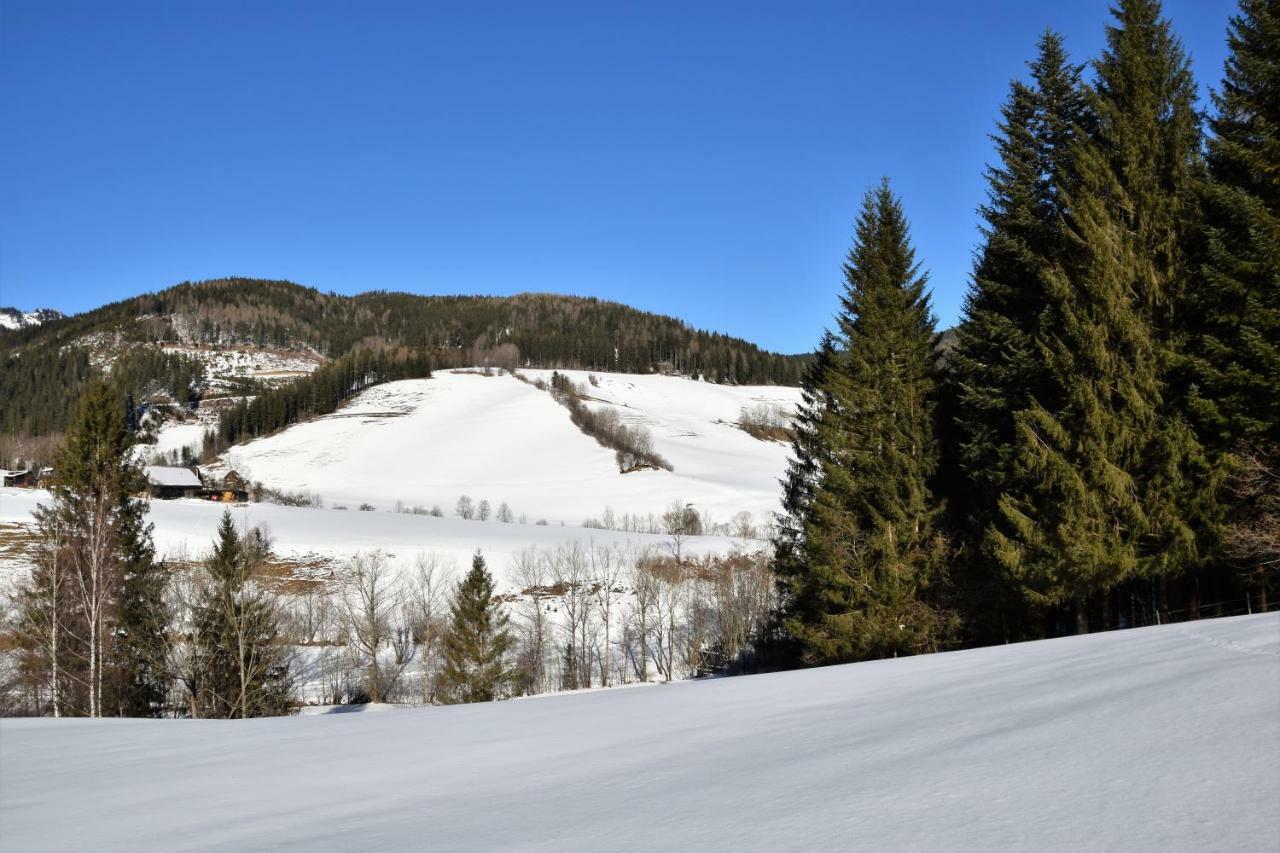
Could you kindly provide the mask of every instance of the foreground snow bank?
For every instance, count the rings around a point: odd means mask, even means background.
[[[790,673],[465,707],[253,721],[0,720],[0,845],[11,850],[139,850],[153,844],[172,850],[350,850],[354,849],[527,850],[999,849],[1258,850],[1274,847],[1280,776],[1280,615],[1270,614]]]

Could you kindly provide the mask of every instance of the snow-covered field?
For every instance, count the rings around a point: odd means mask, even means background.
[[[1280,831],[1280,614],[1268,614],[786,673],[470,706],[251,721],[0,720],[0,848],[17,851],[256,850],[969,850],[1259,851],[1276,849]]]
[[[693,504],[708,521],[725,523],[744,510],[761,532],[779,507],[780,485],[789,450],[785,444],[756,440],[734,425],[742,409],[765,402],[792,411],[799,389],[769,386],[723,386],[670,376],[597,374],[594,386],[585,372],[566,371],[591,397],[590,406],[616,406],[629,424],[644,424],[675,471],[619,472],[613,453],[579,431],[550,394],[511,377],[440,371],[433,379],[392,382],[372,388],[335,413],[231,449],[220,466],[280,490],[320,495],[325,508],[298,508],[259,503],[233,509],[239,524],[267,528],[279,558],[308,563],[342,560],[357,552],[382,549],[403,567],[422,553],[436,552],[463,568],[478,547],[501,583],[516,554],[531,548],[547,551],[569,543],[633,549],[662,549],[670,542],[664,535],[583,528],[583,521],[612,508],[615,515],[659,516],[675,500]],[[152,501],[150,515],[160,555],[199,558],[209,546],[223,506],[199,500]],[[205,422],[169,422],[160,429],[157,444],[141,447],[147,454],[200,449]],[[44,492],[0,488],[0,523],[26,524]],[[758,549],[760,542],[726,536],[699,536],[684,545],[691,556]],[[489,521],[465,521],[454,514],[461,495],[490,502]],[[0,580],[26,572],[26,557],[17,550],[8,559],[0,554]],[[428,510],[439,505],[444,518],[394,512],[397,504]],[[502,523],[494,518],[503,502],[511,507],[513,523]],[[550,371],[521,371],[531,379],[550,377]],[[362,503],[376,508],[374,512],[356,511]]]
[[[188,450],[193,458],[197,458],[204,445],[205,432],[209,429],[209,424],[201,421],[178,423],[167,423],[158,431],[156,444],[137,444],[135,450],[145,458],[155,454],[167,460],[171,454],[177,453],[180,459],[183,449]]]
[[[598,386],[591,386],[585,372],[565,371],[601,404],[615,406],[629,424],[643,424],[652,434],[656,450],[671,462],[675,470],[619,473],[613,453],[579,431],[548,393],[508,376],[487,377],[472,373],[439,372],[431,379],[394,382],[374,387],[334,414],[294,426],[277,435],[232,448],[225,456],[226,466],[275,488],[319,494],[326,502],[392,508],[398,501],[408,505],[439,506],[450,515],[460,495],[489,500],[494,509],[506,501],[517,516],[577,525],[611,507],[617,515],[660,513],[674,500],[689,502],[721,523],[741,511],[751,512],[758,522],[766,522],[779,507],[780,486],[789,449],[781,443],[758,441],[734,426],[742,409],[763,402],[794,410],[799,389],[768,386],[725,386],[660,375],[597,374]],[[549,371],[520,371],[529,377],[549,376]]]
[[[409,566],[419,553],[436,553],[463,570],[478,547],[501,585],[516,553],[532,548],[546,552],[575,541],[585,546],[664,549],[670,541],[666,536],[589,529],[576,525],[545,525],[471,521],[387,512],[286,507],[256,502],[231,508],[239,526],[263,526],[272,538],[274,553],[281,558],[305,563],[341,560],[361,551],[381,550],[391,555],[393,565]],[[153,523],[156,549],[161,556],[198,558],[210,547],[224,505],[192,499],[151,502],[148,519]],[[0,489],[0,523],[30,524],[32,511],[49,493],[33,489]],[[755,550],[760,543],[726,536],[703,536],[688,538],[682,547],[687,555],[724,554],[736,549]],[[29,559],[20,554],[7,560],[0,556],[0,581],[21,576],[29,569]]]

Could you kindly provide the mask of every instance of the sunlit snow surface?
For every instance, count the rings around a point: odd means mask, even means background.
[[[494,509],[506,501],[516,515],[575,525],[612,507],[617,515],[660,513],[675,499],[690,502],[719,522],[745,510],[765,522],[780,506],[780,485],[789,451],[785,444],[756,440],[735,426],[742,409],[764,403],[794,410],[799,389],[773,386],[726,386],[661,375],[599,374],[594,387],[585,372],[565,372],[596,400],[588,405],[614,407],[627,423],[648,428],[657,451],[672,463],[674,470],[620,474],[612,452],[580,432],[550,394],[513,378],[441,371],[430,379],[393,382],[372,388],[335,413],[230,450],[225,463],[243,475],[280,489],[318,493],[326,502],[392,508],[397,504],[438,506],[451,515],[459,495],[488,500]],[[530,378],[550,376],[550,371],[521,371]]]
[[[315,563],[326,577],[333,563],[340,563],[357,553],[377,550],[389,556],[392,566],[409,568],[420,554],[437,555],[458,569],[466,570],[475,551],[480,548],[500,585],[505,588],[516,554],[529,550],[546,553],[575,543],[581,547],[616,548],[633,552],[641,548],[664,554],[671,543],[670,537],[584,528],[578,524],[549,525],[470,521],[454,517],[438,518],[385,511],[359,512],[353,505],[348,509],[287,507],[263,503],[231,505],[232,516],[240,527],[262,526],[268,533],[276,556],[303,564]],[[208,553],[225,505],[197,499],[151,500],[148,513],[158,554],[167,559],[196,559]],[[0,490],[0,521],[31,526],[33,512],[40,502],[50,500],[48,491],[9,488]],[[757,550],[761,542],[725,536],[691,536],[682,545],[685,556],[723,554],[736,550]],[[0,589],[27,574],[31,559],[24,553],[0,555]]]
[[[0,847],[13,851],[264,850],[661,850],[1126,850],[1275,850],[1280,836],[1280,614],[1193,623],[823,669],[473,706],[252,721],[0,720]]]

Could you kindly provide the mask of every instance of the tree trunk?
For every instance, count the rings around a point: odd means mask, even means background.
[[[643,684],[648,682],[648,643],[649,630],[647,622],[647,613],[643,610],[641,611],[640,632],[640,650],[641,654],[640,665],[641,669],[640,680]]]
[[[430,650],[431,641],[429,633],[423,645],[423,693],[424,705],[431,705],[430,682],[431,657]]]
[[[1187,619],[1199,619],[1199,574],[1197,570],[1196,573],[1192,573],[1192,586],[1187,598]]]
[[[54,595],[51,610],[51,631],[50,644],[51,666],[51,698],[53,709],[53,715],[56,719],[61,717],[61,698],[59,653],[60,655],[60,626],[59,613],[60,603],[57,593],[58,588],[57,577],[55,569],[54,580]]]

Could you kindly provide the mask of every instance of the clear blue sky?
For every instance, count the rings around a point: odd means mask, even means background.
[[[0,2],[0,304],[76,311],[178,282],[230,275],[283,278],[345,294],[380,288],[426,293],[564,292],[616,299],[788,351],[810,350],[833,312],[854,215],[864,189],[885,174],[902,195],[943,325],[956,321],[968,276],[991,131],[1010,79],[1021,74],[1045,25],[1058,29],[1081,62],[1101,50],[1106,0],[966,2],[552,3],[91,2]],[[1203,91],[1219,83],[1232,0],[1166,0],[1166,11],[1189,50]]]

